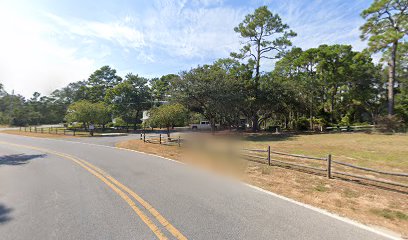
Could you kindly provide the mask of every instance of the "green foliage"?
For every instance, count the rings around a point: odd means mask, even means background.
[[[291,45],[289,38],[296,36],[296,33],[290,30],[288,25],[283,23],[279,15],[271,13],[266,5],[261,7],[257,8],[253,14],[248,14],[243,21],[238,26],[234,28],[234,31],[240,34],[244,38],[248,38],[248,43],[244,45],[239,54],[231,54],[239,58],[251,57],[256,62],[260,61],[260,58],[268,58],[265,54],[272,51],[276,51],[278,55],[269,58],[277,58],[282,54],[283,54],[286,48]],[[251,49],[256,48],[256,51]]]
[[[339,123],[340,126],[349,126],[351,125],[350,116],[348,115],[346,115],[342,117],[340,122]]]
[[[154,78],[150,81],[151,85],[151,90],[152,96],[155,101],[166,101],[170,95],[170,91],[172,82],[173,82],[180,77],[179,76],[175,74],[169,74],[163,76],[159,78]]]
[[[190,112],[189,116],[189,120],[188,122],[192,124],[198,124],[204,119],[206,118],[201,114],[196,112]]]
[[[309,129],[309,119],[308,119],[305,117],[300,117],[296,122],[296,126],[297,130],[304,131]]]
[[[178,126],[185,126],[188,115],[188,111],[187,110],[183,105],[179,104],[165,104],[155,108],[151,109],[149,113],[150,115],[148,122],[150,126],[155,127],[166,127],[169,135],[169,132],[170,128]]]
[[[94,72],[88,79],[87,84],[90,86],[86,90],[86,99],[92,102],[104,101],[105,96],[107,91],[112,88],[119,84],[122,80],[122,78],[116,75],[116,70],[108,66],[104,66]]]
[[[374,0],[371,6],[367,9],[363,11],[361,15],[366,19],[366,23],[361,28],[362,33],[361,38],[368,41],[369,49],[372,52],[377,52],[381,51],[386,53],[382,56],[388,64],[388,105],[387,109],[389,118],[394,114],[394,87],[396,79],[397,61],[399,53],[399,46],[408,33],[408,0]]]
[[[114,122],[113,126],[118,126],[116,127],[125,126],[127,125],[126,123],[122,118],[118,117],[114,119],[113,122]]]
[[[273,81],[281,81],[286,87],[291,90],[285,99],[286,107],[282,108],[279,112],[289,111],[284,118],[292,118],[289,112],[294,112],[299,113],[304,116],[308,116],[312,125],[314,124],[313,119],[315,117],[321,118],[334,123],[341,121],[341,117],[346,115],[350,118],[348,122],[357,122],[372,121],[374,117],[379,115],[385,99],[380,67],[374,65],[370,56],[365,52],[355,52],[351,50],[351,46],[345,45],[322,45],[317,48],[312,48],[305,51],[299,48],[295,48],[279,61],[276,64],[275,70],[272,74]]]
[[[260,73],[261,59],[277,59],[284,55],[288,47],[292,44],[289,38],[296,36],[296,33],[290,30],[288,25],[283,23],[279,15],[271,13],[265,5],[261,7],[257,8],[253,14],[248,14],[242,22],[238,26],[234,28],[235,32],[239,33],[241,37],[247,40],[244,46],[241,48],[239,53],[231,53],[231,56],[238,59],[248,59],[248,66],[255,68],[255,76],[246,80],[251,80],[246,86],[244,94],[247,107],[246,112],[252,119],[254,131],[258,129],[258,117],[259,111],[262,107],[263,100],[260,96],[260,79],[261,75]]]
[[[173,86],[172,99],[186,106],[189,110],[197,112],[209,120],[214,130],[216,122],[233,122],[239,115],[238,107],[241,103],[242,97],[240,93],[240,84],[236,78],[228,75],[226,71],[217,64],[212,65],[205,65],[181,73],[180,78],[173,82]]]
[[[369,49],[359,52],[353,51],[350,45],[323,45],[305,50],[295,47],[291,48],[291,38],[296,36],[277,14],[273,14],[266,6],[260,7],[250,14],[234,29],[245,41],[238,53],[231,53],[232,58],[218,59],[212,64],[200,66],[180,73],[180,75],[170,74],[157,78],[149,79],[129,73],[123,80],[112,67],[104,66],[92,73],[87,80],[71,83],[47,96],[42,96],[36,92],[28,100],[21,96],[7,93],[0,83],[0,123],[17,125],[61,123],[65,116],[68,121],[79,121],[86,126],[91,122],[103,125],[115,117],[119,125],[133,124],[135,128],[141,123],[142,112],[168,102],[181,104],[191,112],[187,121],[197,123],[202,120],[209,120],[214,130],[217,123],[226,128],[240,126],[242,117],[252,124],[254,130],[278,125],[285,128],[302,130],[313,129],[324,126],[350,125],[363,122],[368,123],[376,122],[385,131],[403,130],[408,123],[408,44],[406,40],[408,16],[407,0],[374,0],[373,4],[361,14],[367,21],[361,28],[363,39],[368,40]],[[164,105],[152,111],[153,117],[150,121],[152,125],[173,126],[166,123],[169,119],[154,116],[172,116],[181,105]],[[265,59],[278,59],[272,72],[260,72]],[[370,55],[374,52],[382,52],[386,67],[374,64]],[[390,116],[386,119],[382,117],[386,111],[386,102],[388,101],[388,113],[394,106],[394,91],[395,93],[395,116]]]
[[[408,221],[408,215],[402,212],[389,209],[380,209],[374,208],[376,209],[371,209],[370,212],[376,215],[381,216],[389,220],[393,220],[396,219],[401,220]]]
[[[126,75],[126,76],[124,81],[118,84],[114,87],[108,90],[104,100],[110,104],[111,104],[114,115],[121,117],[126,123],[131,124],[136,128],[136,124],[141,123],[141,117],[142,111],[148,109],[151,105],[151,99],[150,90],[147,84],[148,80],[145,78],[130,73]]]
[[[88,128],[90,123],[98,124],[103,125],[111,121],[111,113],[109,107],[105,103],[101,102],[93,103],[89,101],[85,100],[81,100],[74,103],[69,106],[67,111],[66,120],[69,122],[81,122],[85,128]]]
[[[375,52],[386,49],[392,44],[399,41],[407,35],[408,31],[408,2],[405,0],[375,0],[370,7],[362,12],[362,16],[367,22],[361,27],[362,35],[361,34],[362,39],[366,40],[368,39],[370,50]]]

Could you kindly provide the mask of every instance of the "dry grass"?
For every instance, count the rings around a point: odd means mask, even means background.
[[[322,157],[326,157],[328,154],[332,154],[333,159],[351,163],[360,166],[367,167],[380,168],[384,170],[404,172],[408,172],[408,135],[404,134],[398,135],[370,134],[366,133],[343,133],[341,134],[326,134],[304,135],[248,135],[243,137],[242,140],[245,146],[256,148],[266,148],[269,144],[272,149],[278,151]]]
[[[43,132],[41,133],[40,127],[37,132],[34,132],[34,129],[32,129],[32,132],[27,131],[21,130],[23,131],[17,130],[4,130],[0,132],[4,133],[25,136],[35,137],[46,138],[63,138],[84,137],[90,137],[89,133],[88,132],[78,131],[76,133],[74,137],[72,131],[67,131],[65,135],[63,134],[64,130],[64,128],[58,128],[58,131],[56,135],[55,130],[57,128],[51,128],[50,132],[48,128],[43,128]],[[101,134],[99,133],[94,133],[94,136],[98,136]]]
[[[39,133],[31,132],[27,132],[16,130],[5,130],[0,132],[3,133],[17,135],[33,137],[46,138],[71,138],[74,136],[59,134]]]
[[[382,227],[396,232],[408,238],[408,195],[378,188],[334,179],[329,180],[325,177],[273,166],[269,166],[253,162],[235,161],[223,161],[216,163],[212,157],[202,157],[192,162],[192,156],[186,148],[145,143],[139,140],[132,140],[117,144],[117,146],[155,154],[211,168],[223,172],[227,169],[229,173],[233,172],[244,181],[282,195],[347,217],[369,225]],[[408,168],[407,155],[408,157],[408,136],[399,136],[356,134],[328,134],[324,135],[306,135],[286,137],[278,136],[246,136],[243,141],[249,146],[258,148],[270,145],[275,150],[293,153],[323,156],[329,152],[333,154],[337,159],[364,166],[376,167],[407,172]]]

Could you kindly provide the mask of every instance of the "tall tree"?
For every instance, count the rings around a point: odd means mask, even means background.
[[[400,50],[397,59],[397,71],[396,69],[397,78],[399,78],[399,93],[396,97],[395,107],[396,113],[397,114],[403,119],[404,119],[405,123],[408,124],[408,42],[404,42],[406,43],[400,44]]]
[[[58,102],[63,103],[68,105],[74,102],[84,99],[86,99],[87,87],[87,82],[85,81],[80,81],[76,82],[73,82],[68,84],[67,86],[60,89],[55,90],[51,93],[51,97],[55,98]]]
[[[394,112],[394,85],[396,73],[396,60],[398,52],[398,46],[400,42],[408,33],[408,0],[375,0],[370,7],[362,12],[362,17],[367,21],[361,28],[362,33],[361,38],[365,40],[368,39],[369,43],[369,49],[373,52],[385,51],[385,50],[390,49],[390,55],[388,61],[388,115],[391,116]]]
[[[182,104],[192,111],[200,113],[211,123],[212,130],[215,130],[216,124],[221,122],[223,116],[226,116],[226,110],[235,111],[234,105],[239,102],[235,100],[239,94],[234,79],[229,77],[224,69],[217,64],[213,65],[208,65],[200,66],[189,71],[182,72],[179,79],[174,82],[174,88],[172,94],[172,98],[174,101]]]
[[[107,90],[113,88],[123,80],[120,76],[116,75],[116,70],[108,66],[103,66],[92,74],[89,76],[87,84],[88,82],[89,87],[87,90],[87,99],[93,102],[103,101],[105,97]]]
[[[168,74],[159,78],[155,78],[150,81],[151,85],[151,90],[154,101],[164,101],[168,100],[169,97],[171,84],[174,80],[179,78],[179,76],[175,74]]]
[[[261,59],[275,59],[280,58],[291,44],[290,38],[296,36],[296,33],[290,30],[288,25],[283,23],[279,15],[271,13],[266,5],[255,10],[254,14],[248,14],[242,22],[238,26],[234,28],[234,31],[240,34],[242,38],[247,39],[245,44],[240,51],[240,53],[232,53],[231,56],[233,57],[242,59],[249,58],[249,63],[253,65],[255,70],[255,74],[252,85],[252,94],[251,99],[253,130],[254,131],[258,130],[258,105],[260,101],[259,97],[260,93],[260,75]]]
[[[135,129],[137,124],[141,122],[141,115],[142,111],[150,109],[151,105],[151,99],[150,90],[147,84],[148,80],[145,78],[130,73],[126,75],[125,80],[114,87],[108,90],[105,99],[105,101],[111,104],[113,111],[116,116],[120,116],[125,122],[133,124]]]

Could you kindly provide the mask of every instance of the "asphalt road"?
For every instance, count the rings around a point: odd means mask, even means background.
[[[348,222],[231,180],[225,179],[180,163],[149,155],[118,149],[112,147],[59,140],[42,139],[0,134],[0,239],[167,239],[337,239],[387,239],[387,237],[371,230]]]

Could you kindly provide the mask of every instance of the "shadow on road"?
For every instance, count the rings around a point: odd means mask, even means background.
[[[0,224],[2,224],[12,219],[11,218],[9,215],[9,213],[13,210],[9,208],[8,209],[5,205],[1,204],[0,205]]]
[[[0,156],[0,166],[3,165],[20,165],[25,164],[34,159],[38,158],[42,158],[46,156],[45,154],[25,155],[27,154],[15,154],[11,155],[6,155]]]

